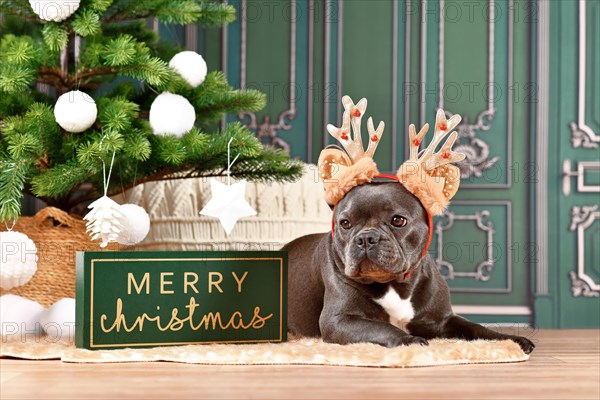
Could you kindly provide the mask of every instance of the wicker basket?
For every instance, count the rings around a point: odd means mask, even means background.
[[[80,218],[72,216],[59,209],[52,207],[46,207],[32,217],[20,217],[13,230],[25,234],[35,243],[38,251],[38,262],[37,271],[31,280],[26,284],[7,291],[0,288],[0,295],[8,293],[21,296],[38,302],[46,307],[65,297],[75,298],[76,251],[85,250],[100,250],[98,243],[90,241],[90,237],[86,232],[86,223]],[[114,251],[116,246],[111,246]]]

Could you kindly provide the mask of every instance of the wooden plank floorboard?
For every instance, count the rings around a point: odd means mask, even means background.
[[[28,361],[9,359],[0,359],[0,399],[105,399],[114,398],[147,399],[182,398],[230,399],[240,398],[263,399],[495,399],[600,399],[600,330],[544,330],[536,332],[533,339],[537,346],[528,362],[509,364],[467,365],[402,369],[311,366],[209,366],[168,363],[94,364],[70,364],[57,361]]]

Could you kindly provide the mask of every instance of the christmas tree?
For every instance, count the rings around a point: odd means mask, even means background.
[[[235,19],[235,11],[232,6],[220,2],[191,0],[81,0],[51,1],[0,0],[0,212],[0,221],[14,220],[21,214],[21,203],[24,193],[32,194],[47,204],[67,210],[103,195],[103,167],[114,163],[108,194],[119,192],[145,181],[225,175],[227,167],[227,146],[232,137],[231,154],[240,155],[230,172],[232,177],[264,181],[293,181],[302,174],[302,165],[280,150],[263,146],[250,131],[238,123],[231,123],[219,132],[216,123],[224,114],[259,110],[265,106],[265,95],[255,90],[236,90],[229,85],[224,74],[218,70],[205,74],[206,65],[199,55],[188,52],[179,54],[172,44],[161,43],[155,32],[148,28],[148,18],[155,18],[167,24],[199,24],[203,26],[220,26]]]

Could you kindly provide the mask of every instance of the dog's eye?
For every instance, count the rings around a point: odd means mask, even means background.
[[[340,225],[345,229],[350,229],[352,226],[351,222],[347,219],[344,219],[340,221]]]
[[[406,218],[396,215],[392,218],[391,224],[396,227],[401,227],[405,226],[407,222]]]

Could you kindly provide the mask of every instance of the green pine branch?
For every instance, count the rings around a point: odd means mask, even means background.
[[[240,159],[233,166],[231,170],[231,175],[239,179],[245,179],[262,182],[267,182],[271,181],[270,177],[276,176],[281,177],[281,181],[293,182],[299,179],[304,172],[304,164],[300,161],[290,159],[288,154],[282,150],[269,147],[263,148],[259,157],[244,159]]]
[[[23,91],[29,91],[31,83],[35,80],[36,74],[36,70],[30,68],[6,63],[0,66],[0,91],[10,94],[14,94]]]
[[[261,144],[252,132],[239,123],[231,123],[222,133],[206,134],[194,129],[187,134],[180,138],[169,136],[164,137],[156,136],[149,137],[153,151],[147,161],[136,163],[138,176],[130,176],[131,170],[124,173],[118,170],[114,170],[115,178],[110,192],[122,190],[131,187],[133,182],[140,183],[149,181],[195,177],[212,177],[225,176],[228,159],[227,154],[228,145],[231,139],[230,152],[232,159],[239,155],[238,161],[234,165],[232,172],[233,177],[254,179],[260,181],[295,181],[303,174],[303,162],[290,159],[285,152],[266,147]],[[122,155],[116,160],[122,164],[128,161]],[[144,171],[146,175],[141,177],[139,171]],[[246,165],[249,169],[244,171]]]
[[[72,28],[75,33],[83,37],[95,35],[101,33],[102,29],[101,30],[100,15],[91,9],[85,9],[81,12],[76,14],[72,22]]]
[[[45,23],[42,29],[42,34],[46,45],[50,50],[54,52],[58,52],[62,49],[66,47],[68,43],[69,35],[67,27],[61,24],[57,23]]]
[[[206,1],[204,2],[200,2],[200,8],[196,22],[197,23],[207,27],[222,26],[235,21],[236,16],[235,13],[235,9],[232,5],[216,2]]]
[[[36,80],[36,69],[41,52],[36,49],[35,43],[31,37],[23,36],[16,36],[9,34],[4,36],[0,42],[0,91],[10,95],[25,91],[30,91],[30,85]]]
[[[90,10],[95,12],[99,14],[103,14],[104,13],[112,6],[115,1],[116,0],[84,0],[84,5],[88,6]]]
[[[199,23],[205,26],[219,26],[235,21],[235,9],[232,5],[211,1],[187,0],[155,0],[133,1],[122,0],[115,2],[114,6],[110,8],[103,21],[106,23],[111,23],[156,17],[163,23],[184,24]]]
[[[254,112],[262,109],[266,104],[266,95],[261,92],[252,89],[244,90],[237,90],[231,87],[228,83],[223,72],[219,71],[215,71],[208,74],[204,82],[189,96],[191,103],[195,106],[198,118],[213,121],[220,119],[224,113],[235,113],[242,111]]]
[[[60,164],[52,168],[48,169],[42,174],[37,175],[31,179],[32,194],[43,199],[48,198],[58,198],[64,195],[71,193],[73,189],[86,182],[89,178],[98,174],[101,170],[99,167],[91,170],[82,165],[75,160],[71,160],[63,164]]]
[[[32,9],[28,0],[0,0],[0,13],[5,16],[15,16],[24,19],[34,21],[38,20],[37,16]]]
[[[166,63],[180,48],[162,42],[147,25],[147,18],[157,18],[163,22],[176,24],[197,23],[207,26],[219,26],[234,20],[234,7],[217,1],[183,0],[82,0],[78,11],[62,22],[41,21],[33,12],[27,0],[0,0],[0,11],[5,17],[0,30],[0,222],[19,217],[23,193],[32,194],[48,204],[67,210],[103,195],[103,165],[108,168],[114,153],[115,160],[109,193],[114,194],[143,182],[191,177],[216,177],[225,175],[228,161],[227,152],[229,142],[232,158],[239,156],[231,170],[232,177],[262,181],[293,181],[302,175],[303,163],[291,159],[284,152],[263,146],[252,132],[239,123],[228,124],[221,133],[207,130],[224,115],[258,111],[266,105],[266,95],[254,90],[239,90],[230,86],[223,72],[211,71],[199,87],[193,88]],[[196,126],[181,137],[154,135],[148,120],[151,103],[162,90],[177,93],[187,98],[196,110]],[[55,122],[54,105],[58,96],[74,89],[84,90],[96,100],[98,118],[86,132],[67,133]],[[74,62],[74,35],[82,36],[80,59]],[[50,95],[37,90],[40,83],[51,86]],[[69,58],[67,63],[61,63],[61,53]]]
[[[31,165],[30,160],[25,159],[17,161],[8,158],[0,158],[0,221],[6,221],[15,220],[20,216],[21,210],[21,203],[24,193],[25,183],[27,179],[27,173]]]

